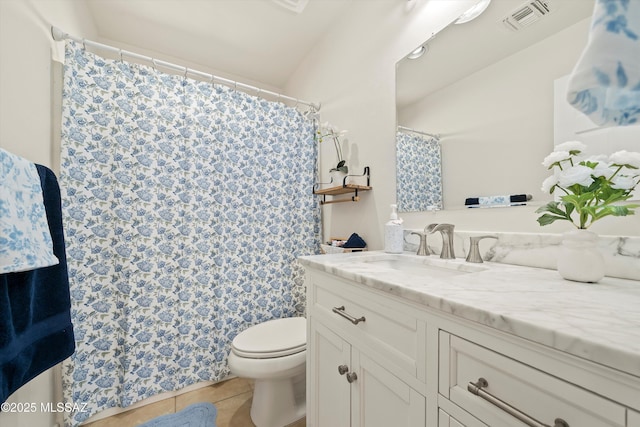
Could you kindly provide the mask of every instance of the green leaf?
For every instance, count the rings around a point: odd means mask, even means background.
[[[615,216],[622,216],[633,215],[634,213],[633,208],[633,204],[631,208],[628,204],[623,206],[618,205],[616,206],[606,206],[601,209],[595,216],[596,220],[610,215]]]
[[[567,218],[550,214],[544,214],[537,219],[537,222],[542,226],[548,225],[558,220],[567,220]]]
[[[548,204],[541,207],[536,210],[536,213],[549,212],[553,213],[554,214],[562,216],[566,216],[566,213],[558,207],[561,205],[557,202],[553,201],[554,202],[549,202]]]

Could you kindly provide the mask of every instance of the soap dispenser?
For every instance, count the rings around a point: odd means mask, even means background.
[[[385,225],[385,236],[384,234],[385,242],[384,248],[385,252],[397,254],[403,252],[404,241],[402,219],[398,218],[397,211],[397,205],[393,204],[391,206],[391,211],[390,220]]]

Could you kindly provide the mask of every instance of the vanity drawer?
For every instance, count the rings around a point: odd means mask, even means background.
[[[425,326],[406,306],[390,299],[359,288],[334,277],[330,278],[324,275],[314,275],[314,282],[308,295],[310,313],[329,318],[344,331],[350,335],[350,339],[354,339],[376,350],[403,370],[424,381]]]
[[[610,426],[625,427],[625,408],[607,399],[537,369],[448,333],[440,331],[440,364],[442,377],[440,381],[439,393],[485,423],[493,427],[536,426],[562,426],[577,427],[596,426],[601,427]],[[556,423],[556,419],[564,420],[566,425]],[[531,420],[527,422],[520,420],[527,417]]]

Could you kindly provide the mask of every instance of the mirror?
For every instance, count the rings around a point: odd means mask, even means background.
[[[396,87],[397,125],[433,134],[439,134],[442,160],[442,200],[444,209],[464,208],[466,199],[492,196],[531,194],[534,204],[545,204],[552,196],[541,191],[540,186],[549,173],[540,163],[552,151],[554,143],[554,81],[570,74],[586,44],[594,0],[493,0],[485,12],[473,21],[463,24],[451,24],[425,43],[426,53],[417,59],[403,59],[397,64]],[[542,5],[550,9],[543,17],[533,9]],[[406,194],[402,181],[398,180],[398,196]],[[504,24],[503,19],[509,19],[510,25]]]

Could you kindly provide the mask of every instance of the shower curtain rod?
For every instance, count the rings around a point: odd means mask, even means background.
[[[398,130],[402,130],[411,132],[428,136],[439,140],[441,135],[437,134],[433,134],[421,131],[399,125],[397,126]]]
[[[188,74],[197,76],[204,79],[208,79],[212,83],[218,83],[248,92],[252,91],[256,92],[256,97],[262,94],[276,97],[279,100],[287,100],[310,107],[314,112],[318,112],[321,108],[321,104],[317,104],[267,90],[210,74],[192,69],[185,66],[175,64],[111,46],[97,42],[76,37],[64,32],[57,27],[51,26],[51,32],[52,38],[56,41],[61,41],[69,39],[87,46],[110,51],[119,54],[120,58],[126,56],[144,61],[152,64],[155,69],[158,65],[180,71],[186,78]]]

